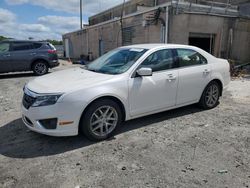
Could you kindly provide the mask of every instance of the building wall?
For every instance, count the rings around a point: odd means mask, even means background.
[[[234,25],[233,34],[233,42],[232,46],[231,59],[242,62],[250,62],[250,20],[244,19],[237,19]]]
[[[138,8],[138,6],[152,7],[156,5],[160,5],[169,2],[171,2],[171,0],[131,0],[126,2],[124,6],[124,10],[123,14],[126,15],[136,12],[137,12]],[[121,4],[117,6],[104,11],[89,18],[89,23],[90,25],[94,25],[102,22],[110,20],[116,17],[120,17],[122,13],[123,5]],[[227,5],[226,4],[228,3],[232,5],[237,5],[249,2],[249,0],[229,0],[231,1],[225,0],[212,0],[208,1],[202,0],[178,0],[181,2],[187,2],[199,4],[218,6],[222,7],[226,7]],[[244,8],[244,7],[245,6],[241,7]]]
[[[148,16],[153,14],[154,11],[146,13],[131,17],[125,18],[123,20],[123,30],[130,29],[131,31],[131,42],[123,43],[122,45],[122,34],[120,20],[110,22],[99,26],[95,26],[89,27],[81,31],[65,34],[62,39],[68,38],[70,40],[70,44],[72,44],[70,52],[70,56],[73,58],[80,58],[80,56],[86,56],[90,54],[93,58],[97,58],[99,55],[99,45],[101,40],[103,44],[103,53],[107,52],[113,49],[123,45],[127,45],[143,43],[158,43],[162,42],[160,37],[161,27],[162,27],[160,23],[156,25],[154,24],[146,26],[147,27],[143,26],[143,20],[147,19]],[[165,15],[163,13],[163,18]]]
[[[171,43],[184,44],[189,44],[189,37],[190,33],[212,34],[215,35],[214,54],[217,57],[221,55],[219,51],[223,51],[224,46],[220,44],[221,40],[220,38],[221,32],[223,32],[222,26],[224,21],[224,17],[209,16],[205,15],[185,14],[178,14],[180,15],[175,15],[171,16],[169,24],[169,42]]]
[[[214,41],[214,48],[213,52],[215,56],[225,58],[227,58],[243,62],[250,61],[250,55],[249,51],[250,47],[250,20],[241,18],[206,15],[182,13],[180,14],[170,14],[168,28],[169,26],[168,43],[188,44],[190,33],[211,34],[215,36]],[[70,56],[74,58],[80,58],[80,56],[86,56],[90,55],[94,59],[98,57],[100,53],[100,43],[103,44],[102,54],[120,46],[141,43],[158,43],[162,42],[162,26],[161,22],[154,24],[143,26],[143,21],[155,12],[153,11],[146,13],[124,18],[123,23],[123,31],[121,31],[120,19],[99,25],[92,26],[80,31],[75,32],[64,35],[63,38],[69,38],[71,45]],[[122,44],[122,33],[132,38]],[[160,18],[166,19],[166,14],[162,13]]]
[[[69,56],[72,58],[80,58],[80,56],[88,53],[88,49],[86,49],[87,39],[86,31],[82,30],[83,31],[79,31],[66,34],[63,37],[64,46],[66,49],[65,39],[67,38],[69,41]]]
[[[196,33],[211,34],[215,35],[214,48],[214,55],[218,57],[226,58],[244,62],[250,61],[250,55],[249,51],[250,47],[250,19],[230,18],[224,17],[203,15],[189,14],[180,14],[171,16],[169,24],[169,42],[172,43],[184,44],[188,44],[189,34],[192,33]],[[232,44],[230,44],[231,38],[230,34],[230,30],[232,30]]]
[[[116,17],[120,17],[122,13],[123,5],[121,4],[117,6],[102,12],[93,16],[89,18],[89,23],[90,25],[94,25],[102,22],[110,20]],[[133,13],[137,11],[137,6],[143,6],[150,7],[154,6],[155,0],[132,0],[132,1],[125,2],[123,15],[127,15]],[[167,0],[163,0],[165,1]]]

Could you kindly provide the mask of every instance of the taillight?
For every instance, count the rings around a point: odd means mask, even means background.
[[[48,53],[51,54],[56,54],[58,52],[55,50],[48,50]]]

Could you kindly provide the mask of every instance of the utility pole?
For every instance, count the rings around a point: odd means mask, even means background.
[[[82,0],[80,0],[80,28],[82,29],[83,28],[82,19]]]

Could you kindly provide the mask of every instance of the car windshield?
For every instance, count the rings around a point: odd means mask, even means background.
[[[120,74],[126,72],[142,55],[147,51],[146,49],[138,48],[120,48],[111,51],[100,57],[91,63],[86,66],[86,70],[107,74]]]

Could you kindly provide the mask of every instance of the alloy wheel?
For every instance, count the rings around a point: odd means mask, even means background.
[[[113,107],[109,106],[101,106],[93,113],[90,119],[90,128],[91,132],[97,136],[106,136],[114,130],[117,124],[118,120],[118,114],[116,110]]]
[[[37,63],[34,68],[35,72],[40,75],[45,74],[47,69],[46,65],[43,63]]]
[[[217,85],[213,84],[209,86],[206,92],[205,98],[205,102],[208,107],[212,107],[215,106],[218,100],[219,96],[219,89]]]

